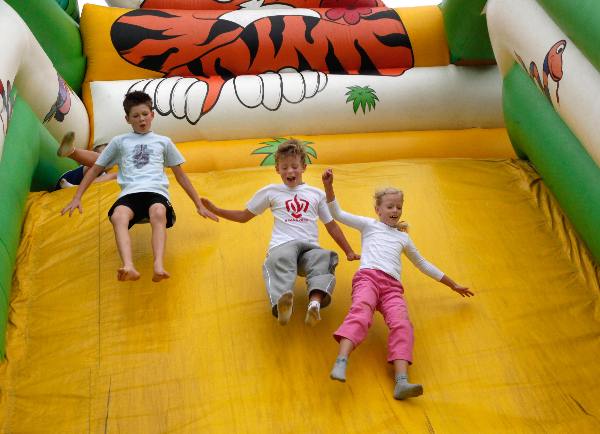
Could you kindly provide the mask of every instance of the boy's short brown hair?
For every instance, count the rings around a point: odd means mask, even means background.
[[[280,159],[287,156],[299,156],[302,164],[306,165],[306,156],[307,158],[305,147],[299,140],[292,138],[280,144],[275,154],[275,164],[277,165]]]
[[[149,110],[153,110],[153,103],[151,97],[146,93],[142,91],[133,91],[126,94],[123,103],[123,107],[127,116],[128,116],[132,108],[132,107],[143,104],[148,106]]]

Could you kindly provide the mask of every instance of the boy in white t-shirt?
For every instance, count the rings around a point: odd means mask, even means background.
[[[75,208],[82,212],[81,198],[94,179],[108,167],[119,165],[117,179],[122,191],[117,200],[109,210],[108,216],[113,226],[118,250],[124,265],[118,269],[117,277],[119,281],[136,280],[140,278],[140,274],[134,267],[131,248],[131,241],[128,230],[135,224],[149,221],[152,227],[152,244],[154,256],[154,271],[152,281],[157,282],[170,277],[163,264],[164,252],[166,241],[166,229],[175,224],[175,213],[169,199],[168,187],[169,183],[163,168],[170,167],[179,183],[195,204],[199,214],[217,221],[217,217],[206,209],[191,182],[181,167],[185,160],[173,143],[168,137],[157,135],[150,130],[154,116],[152,100],[148,94],[140,91],[127,93],[123,102],[126,121],[133,127],[133,132],[114,137],[92,166],[87,171],[72,200],[62,211],[63,216],[67,211],[70,217]]]
[[[297,274],[306,277],[309,300],[305,321],[309,325],[314,326],[320,319],[320,307],[326,307],[330,302],[335,283],[334,271],[339,259],[335,252],[321,248],[318,243],[318,232],[317,219],[321,219],[329,233],[346,254],[348,260],[360,259],[359,255],[355,254],[337,223],[333,220],[327,206],[325,196],[322,190],[306,185],[302,180],[302,175],[306,168],[306,153],[302,144],[293,138],[281,144],[275,155],[277,173],[281,176],[283,184],[271,184],[259,190],[250,200],[245,210],[227,210],[219,208],[206,199],[202,199],[208,209],[218,216],[234,221],[245,223],[270,207],[274,217],[274,224],[266,260],[263,266],[263,275],[272,307],[272,312],[282,326],[287,324],[291,316],[293,303],[293,289]]]

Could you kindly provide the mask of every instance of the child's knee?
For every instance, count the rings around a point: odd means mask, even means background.
[[[149,218],[151,222],[165,222],[166,224],[166,209],[164,205],[159,203],[154,203],[149,209]]]
[[[110,220],[113,225],[119,225],[128,224],[133,216],[133,212],[129,208],[122,206],[118,206],[114,211],[110,217]]]

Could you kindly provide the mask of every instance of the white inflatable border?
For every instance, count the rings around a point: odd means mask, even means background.
[[[153,97],[156,109],[153,129],[177,142],[200,140],[225,140],[297,134],[305,135],[413,130],[434,130],[503,127],[500,75],[496,67],[458,67],[451,65],[441,67],[415,68],[398,77],[353,75],[328,75],[313,71],[298,72],[289,70],[251,76],[240,76],[226,82],[215,106],[208,113],[201,114],[207,84],[196,79],[176,77],[155,79],[91,82],[94,119],[94,144],[104,143],[114,136],[129,131],[122,108],[122,98],[128,90],[144,90]],[[355,114],[352,102],[346,102],[351,86],[370,87],[377,97],[374,108],[366,105],[364,112],[361,106]]]

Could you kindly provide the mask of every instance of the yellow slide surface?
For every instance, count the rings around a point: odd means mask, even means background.
[[[423,255],[457,281],[471,288],[477,296],[466,300],[421,273],[404,259],[403,283],[415,333],[415,362],[409,372],[412,381],[424,384],[424,396],[406,401],[394,401],[392,368],[386,362],[386,327],[378,313],[368,338],[351,356],[345,385],[328,378],[338,348],[331,336],[350,307],[350,281],[359,264],[341,258],[332,305],[322,311],[323,321],[312,329],[303,324],[306,299],[303,282],[298,279],[292,323],[282,328],[271,315],[261,269],[273,222],[269,211],[245,224],[207,221],[196,214],[193,204],[172,178],[171,192],[178,223],[168,231],[166,266],[173,278],[158,284],[151,283],[152,259],[149,224],[132,228],[134,258],[143,278],[130,284],[116,281],[119,260],[107,211],[119,192],[116,183],[95,184],[85,195],[83,216],[59,217],[59,212],[75,191],[31,195],[11,298],[6,364],[2,364],[1,381],[0,431],[31,433],[343,433],[600,433],[600,341],[599,274],[531,168],[512,160],[449,160],[431,159],[334,166],[337,197],[346,211],[374,216],[370,195],[377,186],[393,185],[405,190],[404,219],[410,223],[410,234]],[[273,169],[265,167],[189,175],[199,191],[224,207],[241,209],[259,187],[281,181]],[[323,166],[308,166],[304,181],[319,187]],[[357,250],[360,240],[357,230],[343,228]],[[321,226],[321,244],[338,250]]]

